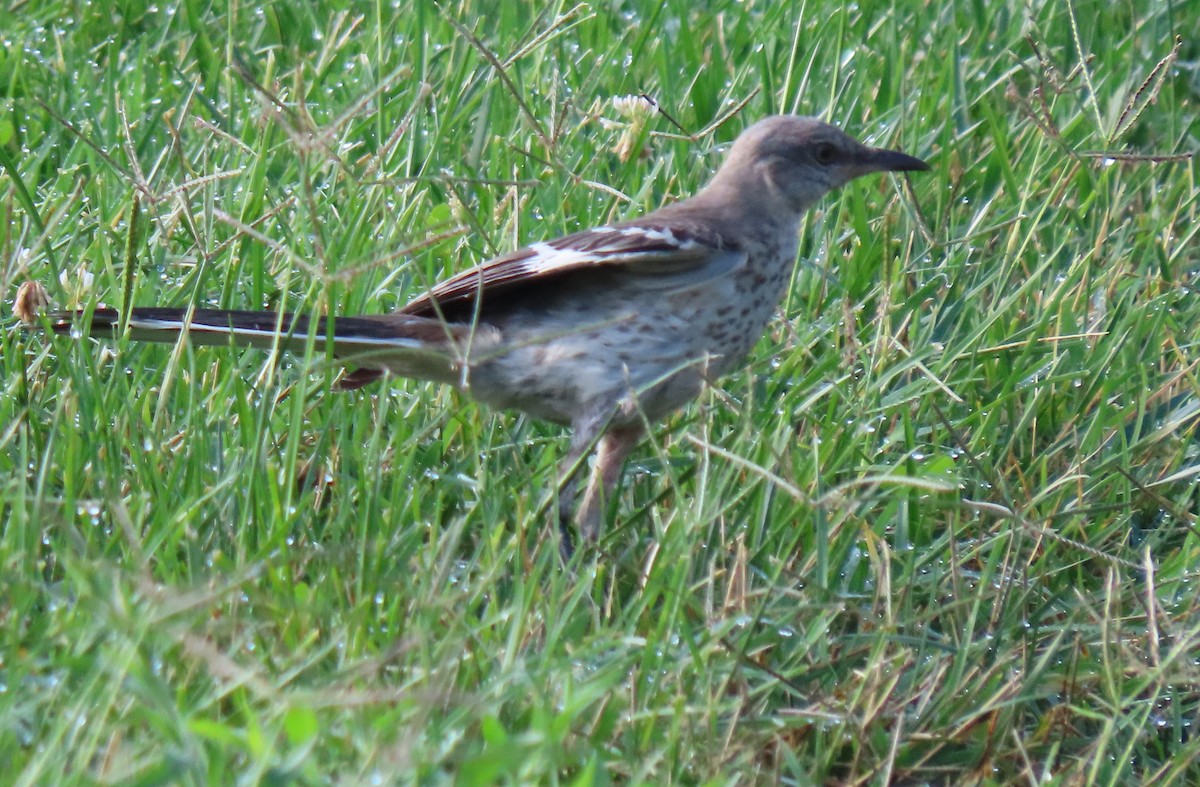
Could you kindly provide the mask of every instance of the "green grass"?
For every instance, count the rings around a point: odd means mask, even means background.
[[[0,12],[0,286],[7,302],[24,279],[44,282],[57,306],[189,304],[377,314],[397,307],[432,281],[517,245],[641,211],[699,188],[738,129],[773,111],[823,115],[862,137],[928,158],[932,173],[856,182],[807,218],[796,276],[778,318],[745,368],[659,429],[635,455],[601,551],[564,572],[543,506],[566,442],[559,429],[478,407],[446,389],[399,380],[351,394],[330,391],[337,368],[316,347],[309,356],[50,338],[4,317],[0,363],[0,780],[16,783],[757,783],[1196,783],[1200,778],[1200,438],[1200,193],[1194,160],[1105,159],[1096,152],[1172,157],[1200,144],[1200,22],[1189,2],[710,2],[490,3],[287,1],[219,9],[197,2],[42,2]],[[687,140],[663,115],[650,120],[645,156],[619,161],[611,97],[644,91],[691,134],[735,113],[714,131]]]

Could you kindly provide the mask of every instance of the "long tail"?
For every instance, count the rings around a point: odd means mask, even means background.
[[[194,345],[234,345],[305,352],[313,332],[316,350],[323,353],[326,340],[332,340],[334,356],[358,367],[341,380],[342,388],[356,388],[378,379],[386,368],[400,375],[454,383],[457,372],[453,349],[460,326],[449,326],[438,320],[401,314],[310,319],[307,315],[271,312],[148,307],[132,309],[127,319],[130,339],[174,344],[184,333]],[[115,308],[96,308],[86,323],[84,312],[57,312],[49,315],[52,330],[59,334],[81,332],[96,334],[121,328],[122,316]]]

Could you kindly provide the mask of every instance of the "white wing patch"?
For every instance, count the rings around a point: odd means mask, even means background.
[[[566,249],[574,248],[584,250],[603,257],[612,254],[628,255],[667,254],[701,248],[703,244],[692,238],[679,239],[670,228],[632,225],[622,227],[602,226],[558,240],[536,245],[550,245]]]
[[[545,242],[531,244],[528,248],[534,254],[524,260],[519,261],[516,266],[528,274],[533,275],[550,273],[559,269],[594,263],[600,261],[602,257],[602,252],[581,252],[572,248],[559,248]]]
[[[647,241],[673,245],[680,250],[688,250],[693,249],[701,245],[695,239],[687,239],[680,241],[669,228],[657,228],[637,226],[616,227],[603,226],[596,229],[596,233],[612,233],[628,237],[641,238]]]

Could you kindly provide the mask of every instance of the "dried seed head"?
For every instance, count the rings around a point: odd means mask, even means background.
[[[50,303],[50,299],[47,290],[38,281],[28,280],[19,285],[13,304],[13,313],[21,322],[30,323],[34,322]]]

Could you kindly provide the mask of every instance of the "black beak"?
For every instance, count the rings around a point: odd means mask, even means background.
[[[906,172],[915,171],[927,171],[931,168],[927,163],[920,159],[898,151],[879,148],[873,148],[869,158],[869,166],[876,171]]]

